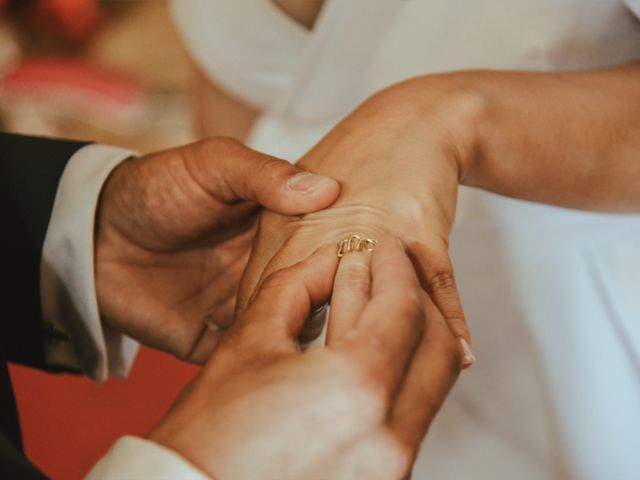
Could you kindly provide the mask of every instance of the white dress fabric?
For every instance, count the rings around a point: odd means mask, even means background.
[[[416,466],[414,478],[541,479],[630,480],[640,478],[640,216],[590,214],[503,198],[485,192],[463,188],[450,248],[473,337],[479,364],[464,374],[432,428]],[[263,108],[264,112],[250,134],[250,146],[294,161],[367,96],[388,85],[415,75],[474,68],[552,71],[597,68],[640,59],[640,0],[433,0],[327,0],[312,31],[303,30],[268,0],[173,0],[174,17],[194,58],[211,78],[232,93]]]

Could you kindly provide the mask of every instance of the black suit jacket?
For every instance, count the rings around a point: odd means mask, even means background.
[[[1,274],[6,286],[0,293],[0,478],[13,479],[38,479],[45,478],[24,456],[16,408],[6,362],[15,362],[44,369],[44,343],[47,337],[54,333],[44,331],[41,316],[40,293],[40,261],[42,248],[60,178],[70,157],[81,147],[83,143],[22,136],[0,133],[0,227],[2,231],[0,242]]]

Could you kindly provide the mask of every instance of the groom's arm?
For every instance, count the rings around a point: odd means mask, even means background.
[[[84,144],[76,142],[36,138],[0,133],[0,216],[3,232],[0,236],[0,244],[3,260],[3,275],[6,287],[0,297],[3,320],[0,324],[0,336],[1,348],[8,360],[40,367],[44,367],[44,349],[40,294],[40,265],[41,253],[59,181],[69,160]]]
[[[79,142],[0,133],[0,217],[3,228],[0,244],[4,262],[3,275],[7,286],[0,296],[0,313],[3,317],[0,327],[0,351],[6,360],[53,370],[84,370],[95,378],[106,378],[109,364],[105,336],[99,320],[93,280],[93,223],[97,201],[102,185],[113,168],[133,153],[127,150]],[[131,362],[136,347],[118,338],[118,348],[110,350],[115,373],[123,373]]]
[[[126,370],[128,363],[122,363],[122,355],[107,359],[109,355],[98,347],[109,340],[102,337],[93,284],[93,222],[97,200],[104,182],[113,168],[131,155],[130,151],[78,142],[31,137],[0,133],[0,218],[2,225],[0,244],[2,250],[4,283],[9,286],[0,294],[0,359],[51,370],[84,368],[95,378],[104,378],[110,366],[113,371],[119,357],[121,369]],[[20,438],[14,419],[10,429],[5,431],[4,416],[0,431],[0,475],[9,478],[42,479],[47,478],[31,464],[5,434]],[[128,439],[133,448],[127,449],[147,471],[154,466],[199,479],[204,478],[177,455],[138,439]],[[67,332],[53,323],[69,325],[76,335],[73,344]],[[96,309],[95,315],[77,315],[76,309],[87,310],[87,305]],[[76,348],[85,353],[85,363],[76,357]],[[136,348],[129,348],[129,364]],[[0,365],[2,375],[6,375],[6,365]],[[113,347],[108,349],[112,357],[117,350]],[[86,339],[77,333],[86,332]],[[123,341],[113,342],[121,347]]]

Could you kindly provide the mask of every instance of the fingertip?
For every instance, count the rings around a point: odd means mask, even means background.
[[[244,157],[243,161],[236,161],[223,165],[222,171],[217,173],[222,175],[228,190],[227,195],[221,195],[225,201],[247,200],[255,202],[280,214],[291,215],[307,213],[327,207],[334,202],[339,194],[340,188],[338,182],[328,177],[306,171],[284,160],[247,149],[248,154]]]
[[[340,184],[335,180],[329,177],[308,172],[301,171],[291,176],[284,183],[282,190],[284,195],[281,213],[292,214],[299,214],[313,212],[328,207],[338,198],[340,191]]]
[[[458,344],[461,354],[461,366],[462,370],[470,368],[478,361],[473,350],[469,343],[464,337],[460,336],[458,339]]]
[[[338,182],[329,177],[305,171],[300,171],[289,178],[286,182],[286,189],[287,189],[297,195],[302,195],[307,196],[328,191],[332,191],[339,187]]]

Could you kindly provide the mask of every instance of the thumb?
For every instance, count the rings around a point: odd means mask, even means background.
[[[285,161],[253,150],[236,141],[228,139],[211,139],[206,141],[207,147],[197,160],[204,163],[209,167],[204,169],[209,179],[208,183],[217,187],[213,193],[228,204],[240,200],[250,200],[281,214],[292,215],[316,211],[329,206],[336,200],[340,189],[338,182],[327,177],[307,172]]]

